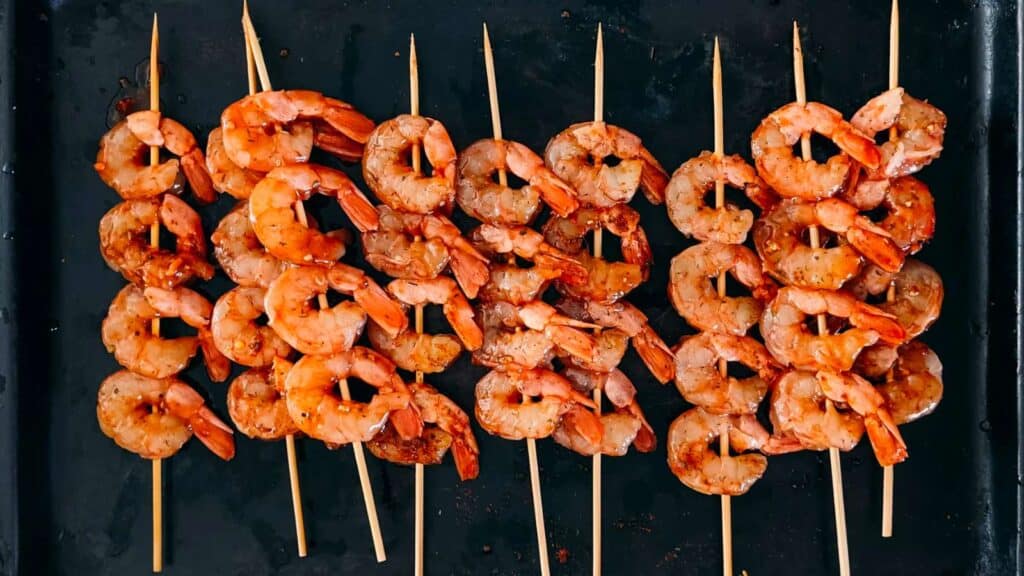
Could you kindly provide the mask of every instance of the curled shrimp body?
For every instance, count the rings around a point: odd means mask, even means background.
[[[480,290],[477,297],[483,302],[504,301],[514,304],[523,304],[540,298],[552,281],[563,276],[562,270],[541,265],[537,265],[527,268],[521,268],[517,264],[495,262],[490,265],[489,280]]]
[[[438,304],[443,306],[444,315],[465,347],[471,351],[481,347],[484,335],[475,320],[473,308],[460,290],[456,282],[450,278],[441,276],[433,279],[425,280],[410,280],[400,279],[392,281],[386,289],[399,301],[410,306],[430,304]]]
[[[358,441],[367,442],[383,429],[391,413],[408,407],[412,399],[409,389],[398,375],[394,364],[375,351],[359,346],[329,355],[308,355],[299,360],[288,373],[285,384],[288,411],[300,430],[313,438],[340,445]],[[342,399],[338,390],[338,380],[356,378],[377,390],[368,403]]]
[[[297,264],[320,264],[336,262],[344,253],[345,245],[342,239],[306,226],[297,219],[294,207],[297,202],[309,199],[314,192],[335,197],[341,207],[360,231],[376,229],[378,222],[378,215],[375,208],[344,173],[327,167],[310,164],[297,164],[274,169],[255,187],[249,200],[250,218],[256,235],[271,254],[280,259]]]
[[[629,345],[631,338],[624,332],[614,328],[606,328],[593,335],[596,344],[593,349],[593,357],[588,359],[576,356],[561,347],[557,348],[555,352],[565,364],[593,372],[604,373],[610,372],[620,365]]]
[[[848,286],[849,290],[860,299],[866,299],[869,294],[877,296],[885,293],[892,283],[895,289],[895,299],[877,304],[878,309],[894,316],[906,332],[908,340],[914,338],[926,331],[937,319],[941,310],[944,294],[942,279],[933,268],[916,259],[908,258],[900,271],[895,274],[888,273],[875,266],[867,266]]]
[[[221,116],[221,125],[224,151],[236,166],[261,172],[267,172],[284,165],[307,162],[313,145],[314,134],[310,121],[322,121],[356,143],[365,143],[374,126],[373,122],[346,103],[309,90],[284,90],[262,92],[246,96],[226,107]]]
[[[129,129],[145,146],[162,147],[180,158],[180,165],[195,197],[202,203],[209,203],[217,198],[206,164],[204,156],[191,132],[175,120],[162,116],[159,111],[144,110],[128,115],[125,121]]]
[[[485,223],[512,225],[528,225],[540,211],[542,198],[558,215],[567,216],[579,207],[573,190],[545,166],[541,158],[524,145],[506,140],[483,139],[472,144],[459,155],[455,198],[460,207],[471,216]],[[494,180],[494,175],[500,170],[506,170],[528,183],[518,189],[501,185]]]
[[[373,348],[384,355],[402,369],[412,372],[435,373],[444,372],[461,354],[464,348],[461,342],[454,334],[422,334],[407,330],[403,331],[396,336],[391,336],[374,322],[369,321],[366,330],[368,338]]]
[[[940,156],[942,150],[947,118],[942,111],[926,102],[912,97],[901,88],[893,88],[872,99],[853,115],[850,123],[857,129],[872,136],[891,127],[896,127],[896,138],[880,146],[881,158],[879,170],[884,177],[890,178],[913,174]]]
[[[128,281],[138,285],[172,288],[196,277],[207,280],[213,277],[214,268],[206,259],[206,243],[199,215],[181,199],[171,194],[164,197],[129,200],[115,206],[103,216],[99,224],[100,247],[101,254],[109,267],[123,275]],[[159,223],[177,238],[175,251],[150,246],[149,239],[151,226]]]
[[[847,293],[791,287],[783,287],[762,315],[760,330],[767,348],[780,363],[802,369],[844,372],[849,370],[862,349],[880,340],[892,344],[903,343],[906,332],[894,318],[875,307],[866,304]],[[840,333],[814,336],[805,324],[808,315],[826,314],[846,320],[852,327]]]
[[[248,201],[239,201],[231,211],[222,218],[211,236],[211,241],[215,258],[223,271],[238,286],[267,288],[290,264],[271,255],[262,244],[253,229],[249,219]]]
[[[251,438],[266,440],[277,440],[297,433],[299,429],[289,414],[283,392],[283,382],[280,390],[276,387],[273,376],[268,368],[247,370],[234,379],[228,388],[227,397],[227,407],[232,421],[240,432]]]
[[[777,109],[764,119],[752,135],[752,154],[759,174],[775,192],[783,196],[814,200],[833,196],[842,190],[851,171],[852,159],[871,169],[877,168],[881,161],[880,153],[873,141],[842,119],[840,112],[814,101],[803,104],[794,102]],[[801,160],[794,156],[793,147],[802,136],[814,132],[832,140],[845,154],[834,155],[823,165],[811,160]]]
[[[522,371],[491,371],[478,382],[475,389],[475,414],[478,422],[488,433],[512,440],[548,437],[553,433],[563,415],[576,403],[593,409],[593,402],[587,397],[576,391],[567,379],[550,370],[534,369]],[[590,438],[600,442],[600,430],[599,422],[587,430]]]
[[[683,484],[700,493],[711,495],[742,495],[766,472],[767,460],[762,454],[750,453],[737,454],[723,459],[717,449],[712,449],[710,445],[717,440],[723,430],[729,428],[730,447],[734,450],[757,450],[768,440],[768,433],[762,428],[753,415],[735,416],[711,414],[698,406],[685,412],[673,421],[668,432],[668,462],[671,470]]]
[[[577,259],[546,242],[542,234],[525,226],[483,224],[470,233],[469,239],[481,252],[490,256],[497,255],[514,255],[532,262],[537,266],[547,269],[554,269],[560,271],[559,278],[564,278],[567,282],[579,284],[586,281],[588,273]]]
[[[240,200],[249,198],[253,189],[265,175],[263,173],[238,167],[224,151],[222,129],[218,126],[211,131],[208,137],[206,152],[206,166],[211,178],[212,186],[217,192],[226,193]]]
[[[593,337],[577,328],[593,325],[576,322],[571,318],[557,313],[555,309],[540,301],[517,305],[502,301],[495,301],[478,305],[478,315],[484,330],[483,344],[473,355],[474,361],[483,365],[498,368],[515,366],[531,368],[547,363],[553,352],[553,347],[557,345],[587,359],[592,357],[595,344]]]
[[[178,179],[180,162],[174,158],[151,167],[148,162],[149,147],[133,134],[126,121],[121,121],[106,133],[101,140],[94,167],[103,182],[112,188],[125,200],[157,196],[166,192],[177,193],[182,189]]]
[[[603,431],[600,443],[593,443],[586,433],[595,415],[578,405],[574,405],[562,418],[552,437],[558,443],[583,455],[603,454],[613,456],[624,456],[632,445],[640,452],[650,452],[655,449],[657,441],[652,429],[635,399],[636,388],[623,373],[617,369],[607,373],[600,373],[569,367],[563,373],[577,390],[585,394],[591,393],[595,388],[602,389],[615,407],[615,411],[603,413],[598,417]]]
[[[213,341],[217,348],[224,356],[241,365],[251,367],[262,367],[271,365],[276,357],[287,358],[292,352],[292,347],[269,326],[257,324],[257,319],[265,314],[264,302],[267,290],[257,287],[237,287],[221,295],[213,309],[211,328]]]
[[[195,434],[209,449],[224,460],[232,459],[235,452],[231,429],[214,415],[197,392],[179,380],[172,378],[155,379],[122,370],[106,378],[100,386],[97,404],[97,417],[101,430],[121,447],[147,459],[160,459],[172,456]]]
[[[270,326],[290,345],[304,354],[331,354],[350,348],[362,332],[368,314],[390,334],[397,334],[406,328],[408,322],[404,310],[378,285],[361,270],[339,263],[328,268],[309,266],[292,268],[284,272],[270,286],[265,297],[265,307]],[[351,295],[355,301],[345,301],[327,309],[315,309],[312,302],[319,294],[327,293],[328,288]]]
[[[934,411],[943,396],[942,365],[937,355],[923,343],[915,340],[900,347],[893,369],[893,379],[877,386],[877,390],[886,400],[885,405],[897,425],[914,421]]]
[[[605,207],[629,202],[639,187],[651,203],[660,204],[664,199],[664,191],[668,181],[668,175],[651,153],[643,146],[640,138],[625,129],[602,122],[585,122],[572,125],[558,134],[549,141],[544,154],[545,162],[557,176],[571,185],[577,192],[577,196],[582,204]],[[613,167],[602,162],[610,156],[620,159],[619,164]]]
[[[706,205],[704,197],[715,185],[716,181],[723,181],[741,190],[762,209],[768,209],[777,199],[753,168],[738,155],[727,156],[720,158],[710,152],[705,151],[681,165],[673,174],[666,189],[666,205],[670,220],[684,234],[700,241],[710,241],[728,244],[743,244],[754,220],[754,213],[728,202],[721,210]]]
[[[846,451],[853,449],[864,433],[863,420],[855,413],[837,410],[834,406],[826,402],[827,398],[821,389],[814,372],[794,370],[786,373],[776,381],[771,400],[770,417],[774,430],[773,440],[765,448],[765,453],[774,454],[804,449],[821,451],[833,447]]]
[[[901,462],[907,458],[907,448],[899,432],[896,422],[885,406],[886,399],[871,383],[855,373],[839,374],[827,371],[819,371],[816,377],[823,394],[834,402],[844,404],[863,418],[865,428],[877,459],[882,466],[888,466]]]
[[[455,198],[456,152],[445,127],[438,121],[430,118],[405,114],[378,124],[368,139],[362,164],[364,179],[379,199],[393,209],[418,214],[426,214],[441,210],[449,212]],[[410,163],[410,150],[417,144],[421,145],[431,169],[430,175],[416,173]]]
[[[683,251],[672,259],[670,267],[669,299],[678,313],[686,319],[689,324],[700,330],[743,335],[760,319],[764,303],[772,299],[777,291],[775,283],[762,272],[760,261],[754,252],[742,245],[702,242]],[[710,279],[727,272],[752,292],[753,296],[719,296]]]
[[[706,331],[695,336],[683,338],[675,354],[675,382],[680,393],[688,402],[702,407],[710,413],[744,414],[754,414],[779,370],[778,366],[765,347],[753,338]],[[719,360],[741,363],[754,371],[755,375],[745,378],[723,375],[719,370]]]

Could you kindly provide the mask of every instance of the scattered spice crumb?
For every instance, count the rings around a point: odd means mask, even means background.
[[[287,48],[282,48],[279,52],[279,56],[283,59],[288,57],[290,53],[289,49]]]
[[[557,559],[560,564],[566,564],[568,561],[570,555],[568,550],[563,547],[558,550],[556,554]]]
[[[561,18],[564,19],[569,19],[571,16],[570,10],[564,9],[561,13]]]
[[[485,554],[489,554],[492,552],[492,548],[489,544],[485,544],[482,548],[482,552]]]

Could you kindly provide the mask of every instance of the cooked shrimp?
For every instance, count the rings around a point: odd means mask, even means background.
[[[449,211],[455,197],[456,151],[446,130],[440,122],[431,118],[404,114],[383,122],[371,133],[367,142],[362,164],[364,179],[379,199],[393,209],[418,214],[427,214],[440,210]],[[410,150],[416,144],[420,144],[432,170],[430,175],[415,173],[410,163]]]
[[[606,373],[610,372],[620,365],[630,342],[630,338],[625,332],[613,328],[600,330],[593,337],[596,343],[593,349],[593,356],[590,360],[578,357],[561,348],[556,348],[556,353],[565,364],[593,372]]]
[[[543,160],[523,144],[505,140],[482,139],[469,146],[459,155],[456,186],[456,201],[463,210],[471,216],[485,223],[505,225],[528,225],[539,213],[542,198],[558,215],[567,216],[579,207],[573,190],[545,166]],[[493,177],[500,170],[507,170],[528,183],[519,189],[498,184]]]
[[[939,157],[942,150],[947,118],[942,111],[930,104],[906,94],[903,88],[893,88],[870,100],[851,118],[851,124],[859,130],[871,136],[892,127],[896,127],[896,139],[880,145],[881,159],[879,170],[884,176],[890,178],[913,174]]]
[[[584,434],[580,434],[577,425],[582,417],[584,424],[591,418],[579,412],[587,412],[580,406],[576,405],[565,415],[553,435],[553,439],[560,444],[581,454],[592,455],[599,451],[604,455],[623,456],[631,445],[641,452],[649,452],[655,449],[657,441],[652,429],[635,399],[636,389],[623,372],[617,369],[606,374],[569,367],[563,373],[579,391],[588,394],[599,387],[616,407],[616,411],[603,413],[599,416],[603,431],[600,444],[591,443]]]
[[[492,367],[518,366],[528,368],[536,367],[550,358],[553,346],[558,345],[585,359],[591,358],[595,344],[593,337],[577,328],[594,325],[579,322],[560,314],[552,307],[538,300],[518,306],[500,300],[479,305],[478,313],[484,332],[483,346],[474,354],[474,361]]]
[[[117,124],[106,133],[101,140],[94,167],[103,182],[112,188],[123,198],[127,200],[157,196],[166,192],[178,194],[182,188],[178,179],[179,169],[179,161],[175,159],[168,160],[154,166],[149,165],[149,147],[133,134],[125,120]]]
[[[346,162],[360,162],[364,149],[364,143],[358,141],[337,130],[325,121],[313,121],[313,142],[314,146]]]
[[[288,358],[293,348],[269,326],[257,324],[257,319],[265,314],[264,301],[267,290],[257,287],[237,287],[221,295],[213,309],[211,329],[214,344],[222,354],[238,364],[251,367],[262,367],[271,365],[276,357]]]
[[[357,346],[350,349],[328,355],[306,355],[289,371],[285,383],[288,412],[301,431],[316,439],[340,445],[358,441],[368,442],[386,425],[391,412],[401,410],[409,406],[412,398],[411,392],[399,376],[394,365],[382,355],[367,348]],[[355,378],[377,389],[369,403],[342,399],[337,388],[338,380]]]
[[[268,369],[250,369],[235,378],[230,385],[227,394],[227,405],[230,417],[239,431],[249,437],[264,440],[276,440],[298,433],[298,427],[289,415],[286,401],[282,390],[278,390],[272,381],[272,377]]]
[[[199,347],[202,353],[208,376],[215,382],[224,382],[230,374],[231,366],[230,360],[216,348],[210,328],[212,306],[202,295],[181,286],[171,290],[147,286],[144,291],[146,302],[151,305],[160,317],[180,317],[188,324],[196,328]]]
[[[741,245],[704,242],[686,249],[672,259],[670,269],[669,298],[676,310],[691,325],[700,330],[743,335],[759,320],[763,309],[763,303],[773,299],[777,290],[775,283],[761,271],[761,262],[753,251]],[[710,279],[727,272],[752,292],[753,296],[720,296]]]
[[[512,440],[519,440],[527,438],[543,438],[551,435],[559,423],[560,417],[570,409],[574,403],[593,408],[594,404],[591,400],[574,389],[568,380],[554,372],[542,369],[534,369],[525,371],[491,371],[478,382],[475,389],[476,404],[475,411],[477,420],[488,433]],[[601,432],[599,422],[595,417],[593,425],[584,429],[590,438],[599,441]]]
[[[782,196],[816,200],[832,196],[841,191],[851,170],[851,158],[871,169],[877,168],[881,161],[880,153],[873,141],[846,122],[838,111],[817,102],[799,103],[794,102],[777,109],[764,119],[752,135],[751,147],[758,173],[772,189]],[[793,147],[803,135],[814,132],[832,140],[845,154],[834,155],[823,165],[813,160],[800,160],[793,155]]]
[[[728,244],[743,244],[754,220],[753,212],[728,203],[720,209],[712,208],[705,203],[704,197],[715,185],[716,181],[720,180],[744,191],[746,195],[763,209],[769,209],[777,200],[774,194],[757,174],[755,170],[738,155],[725,156],[721,158],[710,152],[705,151],[681,165],[673,174],[666,189],[666,205],[670,220],[683,234],[701,241],[710,241]]]
[[[943,394],[942,365],[937,355],[924,344],[918,341],[912,341],[898,348],[898,357],[893,368],[893,379],[878,386],[877,390],[886,400],[885,405],[896,424],[902,424],[911,422],[931,413],[941,400]]]
[[[540,298],[553,280],[562,277],[564,271],[540,265],[535,265],[529,268],[520,268],[517,264],[493,262],[490,266],[489,280],[480,290],[478,297],[482,302],[504,301],[514,304],[523,304]]]
[[[425,427],[420,435],[412,438],[403,438],[397,431],[395,426],[390,421],[366,446],[373,455],[380,459],[403,465],[433,465],[440,464],[447,453],[453,442],[452,436],[439,428],[433,427]]]
[[[402,369],[412,372],[435,373],[443,372],[449,366],[462,354],[463,346],[459,339],[451,334],[420,334],[407,329],[392,337],[375,322],[370,321],[367,325],[367,335],[373,348],[384,355]]]
[[[198,393],[182,382],[173,378],[154,379],[122,370],[106,378],[100,386],[97,404],[97,416],[101,430],[121,447],[147,459],[163,459],[173,456],[194,433],[209,449],[224,460],[232,460],[235,450],[231,429],[213,414]]]
[[[126,118],[127,126],[134,136],[147,146],[163,147],[180,158],[181,167],[193,193],[200,202],[207,203],[214,201],[216,196],[204,156],[191,132],[175,120],[162,116],[159,111],[145,110],[130,114]]]
[[[172,288],[197,277],[208,281],[214,274],[213,266],[206,260],[206,243],[199,215],[181,199],[171,194],[162,197],[130,200],[118,204],[104,215],[100,222],[99,230],[101,254],[109,267],[123,275],[128,281],[138,285]],[[152,225],[159,222],[176,238],[176,250],[172,251],[150,246],[149,236]]]
[[[309,121],[321,120],[357,143],[365,143],[374,127],[373,122],[346,103],[309,90],[283,90],[262,92],[247,96],[229,105],[220,116],[224,150],[233,163],[242,168],[265,172],[284,165],[308,162],[313,143],[313,131]]]
[[[367,314],[391,334],[397,334],[406,328],[408,320],[400,305],[391,299],[386,292],[361,270],[338,263],[328,268],[309,266],[292,268],[284,272],[270,286],[265,297],[265,307],[270,326],[290,345],[304,354],[331,354],[350,348],[362,332]],[[314,309],[312,300],[329,289],[352,295],[355,301],[344,301],[328,309]]]
[[[212,186],[216,191],[228,194],[240,200],[249,198],[253,189],[265,175],[263,173],[241,168],[234,164],[224,149],[223,144],[222,129],[218,126],[211,131],[208,137],[206,152],[206,165],[212,181]]]
[[[904,342],[906,333],[894,318],[875,307],[864,303],[847,293],[791,287],[782,287],[777,296],[765,310],[761,320],[760,331],[770,352],[780,362],[800,369],[846,371],[850,369],[861,349],[880,340],[897,344]],[[806,324],[807,315],[827,314],[846,320],[853,326],[841,333],[824,335],[812,335]]]
[[[899,432],[896,421],[885,407],[885,397],[869,382],[855,373],[839,374],[827,371],[819,371],[816,377],[823,394],[834,402],[848,405],[855,412],[861,416],[878,462],[884,467],[901,462],[907,458],[907,448]]]
[[[584,240],[588,232],[604,229],[620,238],[622,255],[625,262],[640,266],[645,279],[652,260],[652,253],[646,234],[640,224],[640,214],[628,205],[616,205],[608,208],[582,208],[566,218],[554,217],[548,220],[543,229],[545,239],[554,247],[572,256],[576,256],[585,249]]]
[[[916,259],[908,258],[900,271],[895,274],[888,273],[875,266],[867,266],[848,286],[849,290],[860,299],[866,299],[868,294],[877,296],[885,293],[891,282],[895,289],[895,300],[877,304],[878,308],[895,317],[906,332],[908,340],[914,338],[926,331],[939,317],[944,296],[943,282],[939,274],[931,267]]]
[[[499,254],[508,255],[512,254],[530,261],[541,267],[561,271],[559,277],[568,282],[578,284],[586,281],[588,275],[587,271],[575,258],[546,242],[542,234],[525,226],[483,224],[470,233],[470,240],[482,253],[490,255]]]
[[[554,173],[572,186],[577,192],[578,199],[584,204],[596,206],[609,206],[629,202],[639,187],[651,203],[660,204],[664,199],[664,191],[668,181],[668,175],[651,153],[643,146],[640,138],[625,129],[602,122],[585,122],[572,125],[551,139],[545,150],[545,162]],[[619,164],[613,167],[603,162],[609,155],[619,159]]]
[[[646,278],[645,267],[627,262],[610,262],[602,258],[595,258],[585,251],[574,256],[589,273],[587,282],[583,284],[575,284],[558,280],[554,283],[556,288],[560,293],[575,299],[585,299],[602,303],[612,303],[619,300],[639,286]]]
[[[777,380],[772,394],[770,416],[774,430],[773,442],[765,446],[764,451],[770,454],[789,452],[801,448],[819,451],[834,447],[844,451],[852,450],[859,441],[864,432],[863,420],[855,413],[837,410],[832,404],[827,403],[814,372],[792,370]],[[794,439],[800,444],[794,446],[786,437]]]
[[[927,186],[919,180],[909,176],[892,180],[882,203],[888,214],[878,225],[889,234],[894,242],[907,254],[913,254],[920,250],[934,235],[935,223],[935,215],[934,200]]]
[[[710,495],[742,495],[766,472],[767,460],[762,454],[745,453],[722,458],[718,449],[713,450],[710,445],[717,440],[724,429],[729,428],[730,445],[734,449],[758,449],[767,439],[768,435],[751,414],[743,417],[711,414],[698,407],[684,412],[671,424],[668,434],[668,462],[670,468],[680,481],[695,491]]]
[[[249,220],[248,202],[243,200],[239,202],[222,218],[211,236],[214,255],[221,268],[232,281],[241,286],[265,288],[287,268],[289,264],[271,255],[258,239]]]
[[[695,336],[683,338],[675,354],[675,382],[680,393],[688,402],[702,407],[710,413],[743,414],[754,414],[779,370],[778,366],[763,345],[751,337],[705,331]],[[741,363],[754,371],[755,375],[745,378],[723,375],[719,370],[719,360]]]
[[[442,304],[444,315],[465,347],[471,351],[480,347],[483,339],[482,331],[475,321],[473,309],[455,281],[447,277],[442,276],[429,280],[408,280],[400,279],[392,281],[386,289],[399,301],[410,306],[429,304]]]

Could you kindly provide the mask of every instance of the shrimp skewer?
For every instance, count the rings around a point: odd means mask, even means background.
[[[153,549],[152,568],[155,573],[162,572],[163,562],[163,551],[162,532],[163,528],[162,509],[162,464],[160,458],[155,458],[152,462],[152,504],[153,508],[152,519]],[[150,56],[150,110],[159,111],[159,88],[160,84],[159,65],[159,42],[158,19],[157,15],[154,11]],[[150,236],[150,243],[154,250],[159,250],[160,223],[158,219],[151,225]],[[150,147],[150,165],[155,166],[159,164],[159,147]],[[159,338],[160,330],[159,317],[152,320],[151,330],[154,336]]]

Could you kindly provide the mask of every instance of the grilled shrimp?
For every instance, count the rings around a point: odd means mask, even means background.
[[[563,373],[573,384],[576,389],[585,394],[589,394],[596,388],[601,388],[616,407],[615,411],[602,413],[599,417],[603,432],[600,443],[592,443],[585,433],[595,415],[576,404],[562,418],[552,437],[558,443],[583,455],[593,455],[599,452],[611,456],[624,456],[632,444],[640,452],[649,452],[655,449],[657,441],[652,429],[635,399],[635,388],[626,376],[617,369],[607,373],[600,373],[569,367]]]
[[[786,373],[776,381],[771,400],[770,417],[774,430],[773,440],[764,447],[764,451],[769,454],[784,453],[800,449],[823,450],[834,447],[844,451],[853,450],[865,431],[862,419],[855,413],[839,410],[827,402],[814,372],[794,370]]]
[[[484,330],[483,345],[474,353],[473,358],[477,363],[496,368],[514,366],[533,368],[547,362],[550,358],[553,346],[557,345],[587,359],[592,357],[595,344],[594,338],[578,329],[594,326],[557,313],[554,308],[538,300],[517,306],[501,300],[478,305],[478,314]]]
[[[613,371],[621,363],[631,339],[626,333],[621,330],[613,328],[606,328],[593,335],[596,344],[593,349],[593,358],[585,359],[571,354],[562,348],[557,348],[555,352],[564,364],[593,372],[606,373]]]
[[[942,111],[930,104],[906,94],[903,88],[893,88],[873,98],[854,114],[850,122],[855,128],[871,136],[892,127],[896,127],[896,139],[880,145],[881,160],[878,169],[884,177],[891,178],[913,174],[939,157],[942,150],[947,118]]]
[[[870,441],[879,464],[883,466],[888,466],[901,462],[907,458],[907,448],[899,432],[896,422],[885,406],[886,399],[871,383],[855,373],[839,374],[827,371],[818,371],[816,377],[823,394],[834,402],[847,405],[862,418]]]
[[[211,131],[208,137],[206,152],[206,166],[212,181],[212,186],[216,191],[228,194],[240,200],[248,199],[253,189],[265,175],[264,173],[238,167],[224,151],[222,129],[218,126]]]
[[[777,290],[775,283],[761,271],[761,263],[754,252],[742,245],[705,242],[689,247],[672,259],[670,269],[669,298],[676,310],[691,325],[700,330],[743,335],[758,321],[763,310],[763,303],[773,299]],[[719,296],[710,279],[715,277],[727,271],[743,285],[752,291],[753,296]]]
[[[848,371],[863,348],[880,340],[896,345],[904,341],[906,332],[894,318],[875,307],[864,303],[847,293],[791,287],[783,287],[762,315],[760,330],[767,348],[779,362],[801,369]],[[827,314],[846,320],[853,326],[839,334],[813,335],[806,325],[807,315]]]
[[[768,440],[769,435],[759,424],[754,415],[733,416],[712,414],[699,407],[684,412],[671,424],[668,434],[668,462],[670,468],[680,481],[695,491],[710,495],[740,495],[746,493],[753,484],[764,475],[768,461],[762,454],[742,453],[723,459],[718,450],[713,450],[710,445],[718,439],[724,429],[729,429],[730,447],[734,450],[755,450],[761,448]]]
[[[475,389],[475,414],[478,422],[488,433],[512,440],[549,437],[560,422],[560,417],[577,404],[593,408],[591,399],[576,391],[568,380],[554,372],[542,368],[522,371],[491,371],[478,382]],[[600,441],[601,430],[599,422],[595,417],[591,426],[584,428],[589,438],[596,442]]]
[[[943,396],[942,365],[937,355],[923,343],[915,340],[901,346],[893,369],[893,379],[877,386],[877,390],[886,400],[885,405],[896,424],[902,424],[914,421],[934,411]]]
[[[523,304],[540,298],[554,280],[563,276],[563,270],[537,265],[527,268],[521,268],[517,264],[493,262],[490,266],[489,281],[479,290],[478,297],[482,302],[504,301],[514,304]]]
[[[161,459],[171,457],[194,435],[221,459],[231,460],[235,452],[231,429],[214,415],[197,392],[182,382],[173,378],[153,379],[122,369],[106,378],[100,386],[97,404],[97,417],[101,430],[121,447],[147,459]]]
[[[203,154],[195,138],[189,130],[175,120],[162,116],[159,111],[143,110],[128,115],[125,120],[129,129],[145,146],[166,148],[170,152],[180,158],[180,164],[193,193],[200,202],[208,204],[217,198]]]
[[[755,170],[737,154],[720,158],[710,152],[705,151],[681,165],[673,174],[666,189],[666,205],[670,220],[684,234],[703,242],[708,241],[730,244],[743,244],[754,220],[754,213],[728,202],[721,210],[708,206],[704,199],[706,194],[714,188],[716,181],[720,180],[740,189],[763,210],[769,209],[778,199],[757,174]]]
[[[329,268],[310,266],[292,268],[284,272],[270,286],[265,297],[265,307],[270,326],[290,345],[304,354],[331,354],[350,348],[361,333],[368,315],[390,334],[397,334],[407,327],[408,320],[400,305],[391,299],[386,292],[361,270],[337,262]],[[344,301],[328,309],[315,310],[311,301],[320,294],[326,293],[329,288],[352,296],[355,301]]]
[[[572,256],[546,242],[542,234],[525,226],[483,224],[471,232],[469,236],[471,243],[483,253],[491,257],[495,255],[513,255],[533,262],[536,266],[560,271],[559,277],[569,282],[578,284],[586,281],[588,274],[586,269]]]
[[[365,144],[374,126],[373,122],[346,103],[306,89],[261,92],[246,96],[226,107],[221,116],[221,125],[224,151],[236,166],[261,172],[268,172],[280,166],[307,162],[313,145],[314,135],[310,121],[322,121],[357,144]]]
[[[395,210],[420,214],[426,214],[438,211],[450,212],[455,196],[456,152],[445,127],[438,121],[430,118],[405,114],[383,122],[371,133],[367,142],[362,164],[364,178],[376,197]],[[431,175],[415,173],[410,163],[410,151],[415,144],[422,145],[425,156],[431,167]]]
[[[545,163],[559,177],[571,185],[577,192],[577,197],[583,204],[604,207],[629,202],[639,187],[651,203],[660,204],[664,199],[664,193],[668,180],[668,175],[651,153],[643,146],[640,138],[625,129],[602,122],[585,122],[572,125],[551,139],[545,150]],[[620,159],[618,165],[612,167],[602,161],[610,156]]]
[[[271,365],[277,357],[286,358],[292,353],[292,347],[269,326],[257,324],[257,320],[266,313],[264,305],[266,290],[258,287],[237,287],[221,295],[213,309],[211,331],[214,344],[222,354],[238,364],[250,367],[263,367]]]
[[[842,190],[851,171],[851,158],[870,169],[876,169],[881,163],[880,153],[873,141],[845,121],[837,110],[816,102],[802,104],[793,102],[777,109],[764,119],[752,135],[751,147],[758,173],[774,191],[783,196],[800,198],[811,201],[833,196]],[[814,132],[832,140],[845,154],[833,155],[824,166],[812,160],[805,161],[795,157],[792,149],[802,136]]]
[[[760,403],[780,368],[762,344],[750,337],[705,331],[697,335],[682,339],[675,353],[675,382],[680,393],[688,402],[702,407],[710,413],[740,414],[755,414]],[[753,370],[755,375],[745,378],[723,375],[719,370],[719,360],[739,362]]]
[[[228,411],[232,421],[240,432],[251,438],[266,440],[277,440],[298,433],[298,427],[289,415],[282,382],[279,389],[270,368],[249,369],[233,380],[228,389],[227,396]]]
[[[123,275],[128,281],[138,285],[172,288],[197,277],[208,281],[214,274],[213,266],[206,260],[206,243],[199,215],[180,198],[169,194],[159,198],[128,200],[115,206],[102,217],[99,228],[101,254],[109,267]],[[176,250],[172,251],[150,246],[149,237],[152,225],[160,222],[176,239]]]
[[[166,192],[178,194],[181,190],[181,185],[178,179],[179,171],[179,160],[171,159],[154,166],[149,165],[149,147],[133,134],[126,121],[121,121],[102,137],[94,166],[100,178],[126,200],[157,196]]]
[[[469,146],[459,155],[456,186],[456,201],[462,209],[471,216],[485,223],[511,225],[527,225],[536,217],[540,210],[542,198],[558,215],[567,216],[579,207],[574,190],[547,168],[542,159],[524,145],[506,140],[482,139]],[[493,179],[498,170],[506,170],[528,183],[518,189],[501,185]]]
[[[472,306],[460,290],[456,282],[450,278],[441,276],[430,280],[411,280],[399,279],[391,282],[386,289],[399,301],[410,306],[429,304],[442,304],[444,315],[465,347],[471,351],[479,348],[483,340],[483,334],[475,320]]]
[[[407,329],[393,337],[372,320],[368,322],[366,330],[368,338],[373,348],[384,355],[400,368],[411,372],[438,373],[442,372],[460,356],[463,350],[462,342],[453,334],[421,334]]]
[[[240,286],[265,288],[291,265],[270,254],[258,239],[249,220],[248,201],[243,200],[237,203],[231,211],[222,218],[211,236],[215,258],[223,271],[232,281]]]
[[[895,300],[877,304],[878,308],[884,312],[893,315],[904,329],[908,340],[916,337],[928,329],[939,316],[944,296],[942,279],[933,268],[916,259],[908,258],[900,271],[895,274],[888,273],[875,266],[866,266],[858,277],[849,283],[848,288],[857,297],[863,300],[870,294],[878,296],[885,293],[891,283],[895,285]]]

